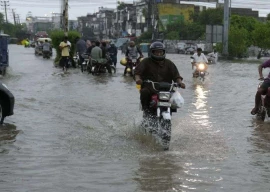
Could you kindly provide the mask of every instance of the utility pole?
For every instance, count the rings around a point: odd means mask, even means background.
[[[16,16],[15,15],[16,20],[16,24],[20,25],[20,18],[19,14],[15,14]]]
[[[0,2],[4,4],[5,5],[0,4],[2,5],[0,6],[4,6],[6,19],[6,23],[8,23],[7,14],[7,6],[9,6],[8,2],[9,4],[9,1],[4,0]]]
[[[229,55],[228,54],[228,41],[229,25],[229,0],[224,0],[224,19],[223,34],[223,53],[221,53],[225,56]]]
[[[63,27],[65,34],[65,36],[68,36],[68,0],[63,0],[63,7],[64,5],[63,12]]]
[[[16,25],[16,20],[15,11],[14,10],[16,9],[12,9],[12,13],[14,21],[14,25]]]

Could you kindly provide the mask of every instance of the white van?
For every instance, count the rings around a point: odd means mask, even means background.
[[[176,53],[180,54],[179,53],[185,54],[185,49],[186,51],[187,44],[183,42],[179,42],[178,44],[177,42],[176,49]]]

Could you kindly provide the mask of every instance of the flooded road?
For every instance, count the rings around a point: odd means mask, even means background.
[[[254,104],[254,96],[258,82],[257,64],[249,61],[244,62],[220,63],[209,66],[209,73],[204,84],[190,78],[192,73],[189,56],[185,55],[167,54],[168,58],[174,61],[184,79],[187,88],[181,92],[185,100],[185,106],[173,115],[172,139],[169,151],[164,152],[151,136],[145,136],[138,126],[141,120],[142,113],[139,109],[139,93],[130,77],[122,77],[124,68],[118,64],[117,73],[111,76],[107,75],[102,75],[98,77],[81,73],[79,69],[71,69],[68,74],[62,74],[61,69],[53,67],[52,60],[45,60],[41,57],[34,56],[34,49],[15,45],[10,45],[10,68],[7,76],[1,80],[6,84],[15,96],[15,104],[14,115],[6,118],[5,125],[0,128],[0,192],[22,192],[47,191],[68,192],[75,191],[116,192],[197,191],[226,192],[231,191],[246,192],[256,191],[265,192],[270,190],[270,122],[257,122],[250,112]],[[123,56],[119,52],[118,61]]]

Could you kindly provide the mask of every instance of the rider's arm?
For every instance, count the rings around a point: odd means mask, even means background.
[[[128,47],[126,50],[126,52],[125,56],[128,57],[129,51]]]
[[[204,54],[203,53],[203,57],[204,61],[208,64],[208,60]]]
[[[260,78],[261,79],[263,79],[264,78],[262,72],[263,67],[262,64],[258,66],[258,70]]]
[[[141,77],[143,73],[144,69],[145,71],[145,66],[144,61],[140,62],[136,67],[134,72],[135,74],[135,78],[136,84],[142,85],[140,84],[142,84],[142,80]]]
[[[140,49],[137,47],[137,50],[140,55],[140,57],[143,57],[143,55]]]

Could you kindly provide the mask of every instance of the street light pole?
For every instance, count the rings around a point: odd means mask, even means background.
[[[64,23],[63,21],[64,25],[64,28],[65,36],[68,36],[68,0],[64,0],[64,6],[63,17]]]
[[[229,0],[224,0],[224,20],[223,35],[223,54],[224,56],[228,56],[228,42],[229,26]]]

